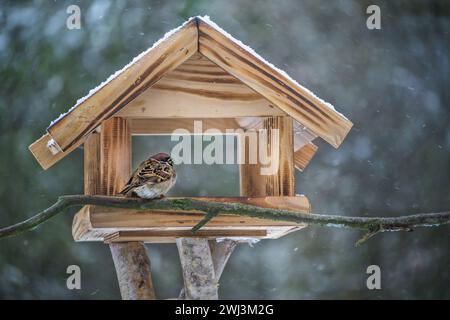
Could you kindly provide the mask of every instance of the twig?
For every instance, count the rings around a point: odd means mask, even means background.
[[[191,231],[195,233],[197,231],[207,223],[213,218],[219,214],[220,210],[216,209],[212,210],[210,210],[202,219],[202,220],[195,225],[192,229],[193,230]]]
[[[87,205],[92,205],[121,208],[165,210],[194,210],[208,213],[200,223],[205,224],[218,213],[247,216],[264,219],[312,224],[330,227],[340,227],[363,230],[369,232],[358,243],[362,243],[379,232],[394,231],[408,231],[417,227],[434,227],[450,223],[450,212],[430,213],[393,217],[358,217],[318,214],[309,214],[292,211],[264,208],[238,203],[216,202],[184,198],[153,200],[106,196],[72,195],[59,197],[57,202],[47,209],[24,221],[11,226],[0,229],[0,238],[16,235],[33,229],[47,220],[71,207]]]

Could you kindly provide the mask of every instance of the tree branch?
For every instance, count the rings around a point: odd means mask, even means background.
[[[395,217],[357,217],[319,214],[308,214],[285,210],[279,210],[259,207],[238,203],[216,202],[184,198],[152,200],[106,196],[74,195],[60,196],[57,202],[50,207],[30,218],[17,224],[0,229],[0,238],[17,235],[35,228],[47,220],[71,207],[77,207],[85,205],[93,205],[120,208],[168,210],[196,210],[208,213],[200,223],[200,227],[205,224],[219,212],[225,214],[239,215],[272,220],[312,224],[329,227],[335,227],[357,229],[367,231],[366,235],[358,241],[359,245],[379,232],[394,231],[409,231],[417,227],[434,227],[450,223],[450,212],[429,213]],[[198,225],[194,228],[199,229]]]

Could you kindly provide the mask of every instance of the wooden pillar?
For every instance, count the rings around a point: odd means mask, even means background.
[[[85,167],[84,172],[85,194],[95,194],[114,195],[121,191],[129,178],[131,170],[131,135],[128,121],[122,118],[114,117],[103,122],[100,132],[93,132],[84,144],[84,159]],[[118,243],[110,244],[110,248],[117,274],[121,295],[124,300],[147,299],[154,299],[155,297],[150,271],[150,263],[143,242],[130,242],[128,243]]]
[[[184,289],[179,297],[188,300],[218,300],[218,285],[211,251],[207,240],[200,238],[178,238],[176,241],[179,253],[184,282]]]
[[[183,272],[184,286],[178,298],[179,300],[206,299],[218,299],[218,289],[219,281],[228,260],[238,243],[238,242],[230,240],[226,240],[219,242],[215,240],[206,241],[205,239],[179,238],[177,242]],[[214,281],[211,277],[206,281],[204,280],[200,282],[196,280],[196,276],[195,272],[200,272],[200,276],[205,275],[202,269],[193,269],[191,266],[192,263],[196,264],[198,260],[203,265],[203,269],[207,269],[207,274],[214,275]],[[189,292],[186,292],[186,285],[190,287]],[[203,293],[204,295],[200,298]]]
[[[264,120],[260,129],[267,129],[267,142],[263,141],[259,141],[258,148],[267,148],[268,155],[274,158],[277,150],[279,154],[279,167],[276,173],[269,175],[261,175],[261,168],[267,166],[259,162],[259,156],[257,164],[249,164],[249,145],[240,136],[239,147],[245,156],[246,162],[240,165],[240,195],[249,197],[266,196],[295,196],[295,178],[293,136],[293,122],[291,118],[286,116],[281,117],[269,117]],[[276,137],[274,129],[278,129],[278,138],[273,141],[272,137]]]

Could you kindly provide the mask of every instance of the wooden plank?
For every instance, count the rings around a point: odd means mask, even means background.
[[[180,129],[184,129],[194,134],[194,121],[201,121],[202,129],[203,134],[206,130],[215,129],[220,130],[223,134],[228,129],[236,130],[241,128],[234,118],[218,118],[214,119],[202,118],[186,118],[164,119],[143,119],[140,118],[136,119],[131,119],[130,122],[132,135],[168,135],[172,134],[174,130]]]
[[[295,196],[295,176],[293,156],[294,147],[293,146],[293,119],[289,117],[275,117],[266,119],[264,123],[264,128],[268,130],[270,135],[274,130],[278,130],[279,136],[278,145],[271,145],[271,139],[269,139],[268,149],[271,155],[279,151],[279,169],[277,173],[266,177],[266,189],[267,195],[276,196]]]
[[[335,147],[339,146],[351,128],[353,124],[340,114],[327,106],[328,105],[309,91],[297,85],[287,77],[267,64],[248,51],[203,19],[197,18],[198,22],[199,52],[253,89],[303,125]]]
[[[129,125],[128,120],[118,117],[114,117],[103,122],[100,135],[101,143],[101,182],[102,194],[111,195],[116,195],[124,188],[131,174],[131,131]]]
[[[75,241],[79,242],[82,241],[103,241],[103,239],[111,234],[113,230],[106,228],[103,229],[99,228],[94,228],[91,223],[90,213],[90,209],[87,205],[75,214],[72,225],[72,235]]]
[[[53,154],[47,146],[48,146],[49,141],[53,138],[47,133],[44,135],[29,146],[29,150],[30,150],[34,157],[43,169],[46,170],[62,159],[73,151],[81,145],[85,141],[85,137],[74,145],[69,148],[65,151],[58,152],[57,154]]]
[[[269,134],[268,141],[272,141],[271,137],[273,133],[273,129],[278,129],[279,135],[278,143],[274,145],[271,143],[264,145],[260,143],[259,147],[267,147],[270,155],[278,149],[280,153],[279,164],[279,169],[275,174],[269,175],[261,175],[262,163],[252,164],[248,164],[248,146],[243,140],[241,136],[239,140],[239,147],[242,153],[246,155],[246,162],[240,165],[240,190],[241,196],[257,197],[270,196],[275,196],[267,198],[290,199],[299,197],[292,197],[295,193],[295,175],[293,161],[293,142],[292,119],[287,117],[277,117],[265,119],[260,127],[267,130]],[[290,228],[288,231],[284,230],[281,233],[280,230],[272,229],[273,233],[268,233],[268,237],[273,238],[278,238],[284,235],[304,228],[307,225],[303,225]],[[308,200],[308,207],[307,212],[311,212],[311,207]]]
[[[174,69],[197,51],[197,30],[195,21],[191,20],[186,25],[153,48],[126,69],[118,76],[109,82],[89,98],[61,119],[49,127],[48,131],[59,146],[65,152],[101,123],[101,121],[112,116],[140,94],[159,80],[169,71]]]
[[[89,135],[84,145],[84,194],[89,195],[96,195],[103,194],[103,191],[101,187],[101,144],[100,133],[94,132],[90,135]]]
[[[139,118],[137,117],[156,118],[217,118],[249,116],[260,116],[285,115],[283,111],[273,106],[267,100],[237,79],[197,52],[174,70],[169,72],[150,88],[146,90],[119,112],[116,116]]]
[[[101,157],[101,151],[100,153],[101,145],[100,135],[98,132],[94,132],[87,137],[84,147],[84,194],[89,195],[95,195],[102,194],[100,169]],[[72,227],[72,232],[73,238],[77,241],[92,241],[100,237],[105,237],[108,233],[102,230],[94,230],[94,229],[90,221],[90,211],[85,207],[74,216]]]
[[[185,299],[190,300],[218,300],[218,285],[216,278],[211,252],[207,240],[199,238],[178,238],[176,241],[180,257],[184,282],[184,291]]]
[[[308,143],[298,150],[294,152],[294,160],[295,168],[301,171],[305,171],[304,170],[310,162],[312,158],[313,158],[317,150],[317,146],[312,143]]]
[[[114,243],[110,244],[110,247],[119,282],[120,289],[123,300],[154,300],[155,298],[151,276],[150,261],[146,252],[145,245],[141,242],[129,242],[125,243]]]
[[[260,163],[254,164],[249,164],[248,154],[248,143],[245,143],[241,138],[239,142],[241,150],[246,154],[245,164],[240,165],[240,188],[242,196],[262,197],[267,195],[270,196],[293,196],[295,192],[293,153],[293,142],[292,119],[288,117],[275,117],[263,119],[262,129],[268,130],[268,142],[259,141],[259,148],[267,148],[267,153],[269,156],[279,154],[279,165],[278,170],[275,174],[267,175],[261,174],[261,168],[267,166]],[[272,145],[272,134],[274,134],[274,129],[278,130],[279,138]]]
[[[156,228],[179,227],[191,228],[197,224],[204,216],[204,212],[194,211],[168,210],[140,210],[89,206],[91,223],[94,228]],[[222,198],[218,197],[210,198],[194,197],[192,198],[206,201],[225,202],[236,202],[266,208],[270,208],[284,210],[291,210],[305,213],[310,212],[310,204],[308,199],[304,196],[295,196],[291,197],[271,197],[249,198],[242,197],[232,198]],[[282,221],[275,221],[242,216],[220,214],[207,223],[209,227],[252,226],[293,226],[300,225],[295,223]]]
[[[178,230],[175,229],[171,230],[123,230],[112,233],[104,237],[104,242],[108,243],[115,242],[140,241],[148,243],[174,243],[176,238],[185,237],[190,237],[194,236],[191,230],[184,230],[186,229]],[[248,237],[263,238],[267,236],[267,230],[263,229],[203,229],[195,232],[195,237],[198,238],[215,239],[219,237],[227,238],[232,237],[237,237],[241,238]],[[217,243],[214,239],[212,242]]]
[[[125,233],[115,233],[124,231],[149,232],[141,238],[135,233],[133,238],[128,234],[126,235],[131,237],[116,241],[132,240],[134,239],[149,242],[174,242],[176,237],[184,235],[205,216],[203,212],[190,211],[186,212],[180,211],[163,211],[141,210],[84,206],[75,216],[72,231],[75,241],[101,241],[116,234],[118,238]],[[290,231],[294,228],[301,228],[306,225],[288,222],[259,219],[242,216],[220,214],[199,231],[205,231],[209,238],[240,236],[245,237],[268,238],[277,238]],[[236,202],[268,208],[299,211],[305,213],[311,212],[310,204],[307,198],[303,196],[293,197],[274,197],[252,198],[241,197],[233,198],[193,198],[196,199],[225,202]],[[255,232],[266,232],[266,236],[254,234]],[[169,232],[165,236],[154,232]]]
[[[121,191],[129,178],[131,171],[131,133],[128,121],[125,119],[114,117],[103,122],[100,134],[99,143],[100,150],[91,155],[100,155],[99,167],[96,171],[100,171],[99,179],[101,194],[110,195],[114,195]],[[121,295],[123,300],[136,299],[155,299],[155,295],[151,278],[150,263],[144,245],[139,242],[122,243],[110,244],[110,249],[113,259],[119,283]],[[88,189],[95,189],[91,187]]]

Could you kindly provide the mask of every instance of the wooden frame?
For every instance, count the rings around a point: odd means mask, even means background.
[[[29,146],[30,150],[41,166],[47,169],[79,147],[94,130],[99,127],[102,121],[115,115],[128,118],[225,118],[244,117],[259,118],[288,115],[297,121],[311,133],[322,138],[335,147],[339,146],[352,126],[351,122],[320,99],[248,50],[215,25],[200,17],[194,17],[134,61],[110,81],[106,83],[75,108],[50,125],[45,135]]]
[[[205,215],[201,212],[186,212],[177,210],[171,211],[137,210],[131,209],[117,209],[89,206],[85,206],[75,215],[72,229],[74,240],[79,241],[100,241],[109,242],[140,241],[154,243],[173,243],[179,237],[192,236],[210,239],[221,238],[237,238],[275,239],[294,231],[305,227],[305,225],[285,222],[278,222],[269,220],[220,214],[212,220],[197,233],[192,234],[191,230]],[[197,198],[203,200],[211,201],[238,202],[263,207],[290,210],[305,213],[311,212],[311,207],[308,199],[304,196],[290,196],[284,197],[223,198],[219,197]]]
[[[238,130],[239,152],[245,155],[248,151],[244,139],[249,129],[263,129],[268,135],[268,142],[258,144],[277,164],[274,172],[263,174],[263,163],[240,165],[240,198],[199,198],[205,201],[238,202],[261,207],[289,210],[304,213],[312,212],[310,204],[306,196],[295,196],[295,169],[304,170],[318,149],[311,141],[319,136],[336,148],[340,145],[352,126],[351,122],[323,101],[233,38],[207,18],[194,17],[170,33],[95,90],[47,128],[47,133],[30,145],[29,149],[44,170],[49,168],[84,143],[84,188],[86,194],[116,195],[124,186],[131,172],[131,135],[147,135],[170,134],[176,129],[185,129],[186,135],[194,131],[194,120],[202,120],[202,132],[214,128],[226,133],[226,129]],[[85,206],[74,217],[72,231],[75,241],[103,241],[109,245],[116,268],[122,299],[155,299],[150,266],[144,243],[157,243],[176,242],[183,270],[184,288],[179,297],[189,299],[218,299],[217,286],[226,262],[238,242],[253,239],[275,239],[305,227],[305,224],[274,221],[220,213],[194,234],[191,229],[204,218],[206,212],[174,210],[139,210]],[[220,237],[226,241],[216,243]]]

